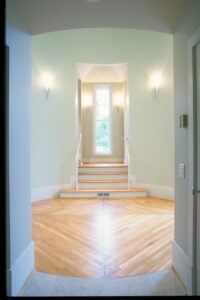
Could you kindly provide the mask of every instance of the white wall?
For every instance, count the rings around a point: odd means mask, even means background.
[[[55,186],[69,183],[70,175],[74,174],[74,164],[76,147],[75,126],[75,96],[76,74],[76,63],[81,62],[92,64],[113,64],[127,62],[129,71],[130,103],[130,135],[131,173],[135,176],[137,183],[154,185],[173,189],[174,181],[174,145],[173,128],[174,124],[173,113],[173,70],[172,35],[142,30],[101,28],[103,29],[85,29],[67,30],[34,36],[32,46],[32,78],[31,131],[31,185],[33,190],[49,186]],[[40,73],[45,70],[51,72],[55,77],[54,86],[50,92],[49,100],[45,100],[45,92],[39,83]],[[161,70],[163,78],[163,84],[160,89],[158,99],[155,99],[153,91],[149,84],[151,74]]]
[[[7,296],[16,296],[23,284],[34,267],[34,250],[31,233],[31,203],[30,190],[31,186],[30,173],[30,107],[31,85],[31,38],[22,22],[11,5],[10,1],[6,1],[6,43],[9,48],[9,80],[8,111],[9,121],[8,119],[9,147],[8,159],[9,161],[9,180],[8,185],[9,193],[6,206],[8,210],[7,213],[7,228],[6,235],[8,248],[7,249]]]
[[[188,114],[188,41],[190,37],[200,23],[199,13],[200,13],[200,0],[193,0],[192,3],[191,8],[184,17],[176,30],[174,37],[174,84],[175,88],[174,92],[175,106],[175,237],[173,255],[174,264],[176,269],[190,293],[192,290],[192,274],[193,266],[190,255],[190,249],[192,246],[189,242],[189,237],[190,233],[189,228],[191,225],[188,218],[189,214],[189,193],[192,193],[188,188],[189,176],[188,172],[189,164],[188,151],[189,147],[188,140],[188,131],[191,124],[191,120],[189,120],[189,128],[180,128],[179,123],[179,118],[181,114]],[[178,178],[178,163],[184,163],[186,172],[185,178]]]

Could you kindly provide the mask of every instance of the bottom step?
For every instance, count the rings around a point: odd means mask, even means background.
[[[132,188],[128,190],[129,189],[117,188],[113,189],[78,189],[80,190],[72,189],[64,189],[60,191],[60,197],[63,198],[80,198],[87,197],[85,198],[105,197],[146,197],[147,195],[147,189],[141,188]]]

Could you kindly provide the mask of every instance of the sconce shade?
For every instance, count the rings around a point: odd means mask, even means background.
[[[162,79],[161,81],[161,74],[158,72],[151,75],[151,86],[153,87],[155,95],[155,98],[159,97],[158,96],[158,92],[161,84]]]
[[[47,100],[50,92],[50,88],[52,88],[53,84],[53,77],[50,73],[46,72],[42,74],[42,79],[41,77],[42,84],[46,91],[46,98]]]

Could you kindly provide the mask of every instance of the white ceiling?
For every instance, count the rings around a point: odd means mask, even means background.
[[[16,10],[23,20],[29,30],[30,34],[35,35],[55,31],[78,28],[104,27],[121,28],[130,28],[157,31],[167,33],[173,33],[181,18],[190,5],[192,0],[100,0],[95,3],[90,3],[85,0],[10,0],[13,4]]]
[[[124,81],[122,77],[116,72],[114,67],[110,66],[99,67],[95,66],[95,68],[94,66],[83,79],[82,82],[99,82],[97,83],[104,82],[122,82]]]

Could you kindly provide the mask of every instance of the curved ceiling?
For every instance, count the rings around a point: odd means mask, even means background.
[[[35,35],[54,31],[65,30],[65,29],[109,27],[116,28],[130,28],[157,31],[167,33],[173,33],[182,16],[189,7],[192,1],[193,0],[100,0],[94,3],[90,3],[85,0],[10,0],[13,4],[16,10],[26,25],[30,34]]]

